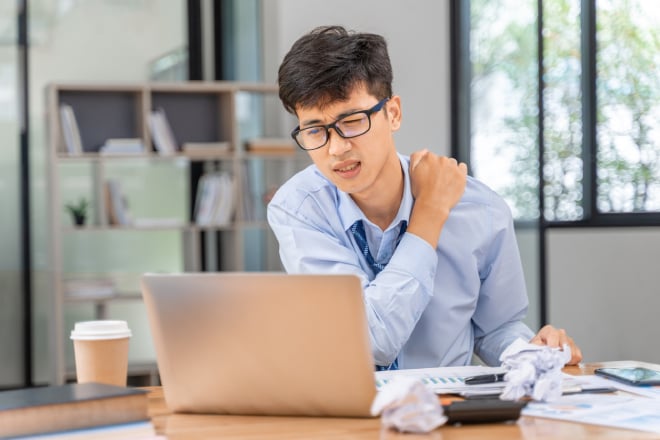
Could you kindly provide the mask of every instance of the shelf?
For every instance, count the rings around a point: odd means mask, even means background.
[[[257,220],[253,221],[247,221],[237,224],[237,228],[240,229],[269,229],[270,227],[267,221],[266,220],[260,221]]]
[[[204,154],[196,153],[193,154],[187,153],[161,154],[157,152],[151,153],[114,154],[85,153],[79,154],[58,153],[56,157],[58,161],[65,162],[94,162],[117,161],[137,160],[164,161],[185,160],[191,162],[222,160],[235,160],[235,156],[231,153],[224,152],[220,153],[208,153]]]
[[[118,225],[108,225],[104,226],[100,225],[76,227],[72,226],[63,226],[62,231],[68,234],[104,232],[127,231],[158,231],[179,230],[195,232],[206,231],[233,231],[241,229],[252,229],[259,228],[264,229],[269,228],[269,224],[265,221],[244,221],[234,222],[228,225],[206,225],[188,224],[166,225],[142,226],[134,226],[128,225],[124,226]]]
[[[103,303],[121,301],[131,301],[142,300],[142,296],[141,293],[117,293],[112,295],[102,296],[94,297],[96,296],[74,296],[64,295],[64,301],[72,303]]]
[[[71,226],[64,226],[62,231],[69,234],[84,233],[122,231],[157,231],[180,230],[191,229],[190,225],[182,223],[181,224],[145,226],[131,225],[98,225],[77,227]]]
[[[297,155],[295,151],[284,153],[280,152],[266,153],[251,153],[249,152],[245,154],[244,158],[249,160],[250,159],[273,160],[283,160],[290,161],[291,159],[295,159]]]
[[[144,321],[144,313],[133,304],[115,305],[121,301],[140,303],[139,274],[150,271],[266,271],[281,270],[276,241],[266,221],[266,197],[302,167],[310,163],[308,156],[296,147],[286,151],[251,153],[246,140],[262,147],[294,142],[288,134],[293,123],[279,101],[277,84],[193,81],[182,83],[145,82],[131,83],[50,84],[47,91],[48,141],[48,190],[51,274],[50,285],[54,293],[50,323],[53,383],[61,383],[70,356],[65,349],[67,338],[65,326],[93,306],[96,318],[124,319],[123,313]],[[110,291],[71,289],[66,283],[74,278],[111,279],[116,283]],[[83,199],[89,202],[86,225],[74,226],[64,206]],[[134,140],[114,143],[125,150],[138,143],[145,149],[138,153],[98,153],[110,138]],[[155,111],[165,115],[170,130],[152,132]],[[231,223],[218,225],[194,223],[198,219],[221,222],[227,219],[228,212]],[[170,131],[174,142],[163,142],[162,134]],[[81,296],[68,296],[66,290],[81,292]],[[163,155],[154,145],[173,153]],[[198,206],[203,206],[202,215],[198,216]],[[139,343],[136,336],[130,343]]]

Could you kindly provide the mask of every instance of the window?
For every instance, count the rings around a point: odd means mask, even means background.
[[[597,207],[599,212],[660,212],[660,27],[660,4],[651,0],[598,0],[596,9],[597,69],[597,110]]]
[[[458,157],[469,162],[473,175],[487,183],[506,199],[517,221],[541,219],[550,223],[658,223],[660,219],[660,74],[660,27],[660,4],[652,0],[457,0],[453,2],[456,52],[453,64],[459,67],[454,76],[458,95],[454,126]]]

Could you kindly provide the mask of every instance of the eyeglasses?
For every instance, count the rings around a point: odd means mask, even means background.
[[[371,129],[371,121],[370,116],[382,109],[384,104],[391,98],[387,97],[378,102],[375,106],[367,110],[353,112],[338,119],[332,123],[325,125],[318,125],[307,127],[301,130],[298,125],[290,134],[302,150],[313,150],[318,149],[326,145],[329,139],[329,129],[332,128],[340,136],[345,139],[352,138],[365,134]]]

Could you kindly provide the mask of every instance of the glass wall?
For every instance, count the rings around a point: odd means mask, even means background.
[[[517,221],[538,219],[538,119],[537,92],[538,88],[537,47],[535,36],[537,22],[536,1],[500,0],[496,1],[474,0],[470,2],[470,59],[472,63],[472,75],[470,88],[471,138],[470,164],[475,176],[488,184],[507,201]]]
[[[21,271],[20,215],[19,154],[19,92],[20,84],[18,76],[19,68],[19,55],[17,43],[17,2],[3,1],[0,5],[0,234],[0,349],[2,360],[0,364],[0,388],[20,386],[23,382],[23,366],[24,346]]]
[[[597,101],[598,105],[597,132],[597,210],[603,213],[631,213],[660,212],[660,29],[660,4],[652,0],[634,0],[630,1],[600,0],[596,2],[597,72]]]
[[[31,162],[33,206],[32,230],[33,234],[33,281],[35,293],[34,327],[34,383],[50,382],[53,372],[53,353],[49,351],[49,325],[53,303],[53,286],[49,285],[49,272],[53,266],[49,252],[49,219],[48,202],[46,110],[45,89],[49,83],[86,83],[141,82],[154,79],[187,80],[187,13],[185,0],[156,1],[152,0],[95,0],[75,1],[53,0],[31,0],[29,9],[30,49]],[[134,284],[140,270],[182,270],[180,236],[161,232],[141,234],[138,241],[131,232],[118,237],[110,236],[113,232],[91,232],[81,234],[63,234],[62,257],[67,270],[88,272],[99,268],[122,274],[132,271],[134,279],[118,281]],[[133,162],[123,168],[114,164],[109,171],[126,178],[126,185],[137,194],[142,190],[156,191],[165,185],[187,191],[188,185],[186,173],[181,173],[181,163],[174,162],[153,167]],[[134,331],[129,357],[133,363],[149,363],[155,360],[144,309],[139,300],[112,302],[108,311],[109,316],[128,320]],[[61,186],[70,194],[89,194],[91,182],[85,175],[89,165],[60,167]],[[94,318],[95,310],[92,303],[75,303],[66,307],[65,328],[70,330],[74,321]],[[135,199],[133,210],[139,212],[148,204],[163,204],[162,191],[158,196]],[[67,344],[66,362],[69,367],[73,364],[71,344]],[[13,158],[10,172],[16,173],[17,166]],[[3,105],[1,110],[16,108]],[[3,228],[12,222],[2,221]],[[4,197],[4,189],[0,188],[0,197]],[[3,203],[17,203],[3,199]],[[155,205],[151,212],[159,212]],[[185,213],[185,205],[178,209]],[[175,201],[186,197],[173,197]],[[16,192],[11,186],[7,191]],[[9,174],[2,173],[3,180]],[[67,338],[66,334],[55,337]]]
[[[555,0],[551,1],[471,0],[470,5],[470,59],[473,69],[471,89],[472,168],[506,198],[518,220],[538,218],[538,143],[543,146],[543,218],[548,222],[620,222],[624,225],[657,224],[660,200],[660,76],[657,72],[660,61],[660,4],[652,0]],[[538,18],[541,14],[543,54],[538,53]],[[543,134],[539,140],[539,94],[542,98]],[[542,59],[542,82],[538,80],[538,63]]]

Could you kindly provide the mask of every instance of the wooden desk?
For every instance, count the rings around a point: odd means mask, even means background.
[[[226,415],[192,415],[172,414],[166,407],[161,387],[149,387],[149,410],[157,433],[169,439],[253,439],[264,438],[286,440],[309,439],[377,439],[381,440],[398,439],[470,440],[475,439],[597,439],[658,439],[658,434],[609,428],[597,426],[530,417],[522,417],[515,423],[486,424],[457,426],[443,426],[426,435],[401,434],[394,431],[381,429],[380,419],[315,418],[303,417],[230,416]],[[568,367],[564,370],[570,374],[590,374],[594,368],[606,364],[591,364],[580,367]]]

